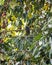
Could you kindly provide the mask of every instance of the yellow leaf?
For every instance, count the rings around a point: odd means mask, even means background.
[[[14,15],[10,18],[15,22],[16,21],[16,17]]]
[[[24,24],[24,19],[22,18],[19,19],[23,22],[21,23]]]
[[[16,36],[16,31],[12,31],[11,34],[12,36]]]
[[[50,3],[49,5],[49,3],[45,3],[43,8],[45,11],[49,10]]]
[[[15,52],[19,50],[20,49],[16,48],[14,50]]]
[[[10,24],[5,28],[8,30],[15,30],[15,26],[11,24]]]
[[[4,38],[3,41],[6,42],[11,38]]]
[[[9,18],[8,20],[8,24],[12,23],[11,22]]]
[[[32,12],[31,14],[29,11],[28,16],[29,19],[32,18]]]

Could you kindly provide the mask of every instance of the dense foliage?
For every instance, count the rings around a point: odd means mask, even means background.
[[[51,59],[52,61],[52,0],[0,0],[0,65],[19,65],[17,64],[22,65],[46,65],[50,64],[50,65],[52,64]]]

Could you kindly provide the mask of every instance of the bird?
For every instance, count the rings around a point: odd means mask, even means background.
[[[29,26],[26,26],[25,31],[26,29],[26,35],[29,35],[30,34],[30,30]]]

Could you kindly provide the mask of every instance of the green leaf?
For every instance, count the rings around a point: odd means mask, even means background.
[[[42,38],[42,33],[40,33],[36,36],[35,36],[34,40],[36,41],[40,40],[41,36]]]
[[[3,5],[5,0],[0,0],[0,5]]]

